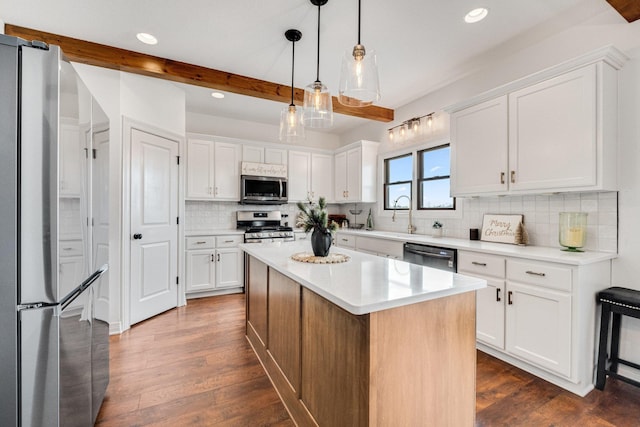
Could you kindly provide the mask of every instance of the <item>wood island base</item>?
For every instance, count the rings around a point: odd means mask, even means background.
[[[301,426],[473,426],[475,421],[475,383],[476,375],[475,324],[475,292],[469,292],[355,316],[251,256],[247,255],[246,287],[247,293],[247,338],[295,423]]]

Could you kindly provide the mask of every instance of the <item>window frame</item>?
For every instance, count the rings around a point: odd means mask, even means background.
[[[423,204],[421,187],[423,182],[443,180],[448,178],[449,182],[449,189],[451,189],[451,168],[449,168],[449,175],[442,175],[426,178],[423,175],[424,167],[424,153],[449,147],[450,151],[450,160],[451,158],[451,147],[450,143],[439,145],[418,150],[416,150],[418,167],[415,176],[417,197],[416,210],[423,211],[439,212],[446,211],[456,211],[456,197],[452,197],[453,201],[453,206],[450,208],[435,208],[421,207]]]
[[[390,185],[407,184],[409,185],[409,197],[413,205],[413,197],[412,197],[414,188],[415,170],[414,166],[415,164],[414,151],[401,154],[383,159],[383,192],[383,211],[404,210],[408,211],[412,206],[406,207],[397,207],[399,208],[388,207],[387,187]],[[410,157],[412,167],[411,180],[407,181],[399,181],[389,182],[387,181],[389,174],[389,161],[400,159],[405,157]]]

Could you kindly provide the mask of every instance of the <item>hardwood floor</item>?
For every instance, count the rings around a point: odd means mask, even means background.
[[[95,425],[102,426],[294,426],[244,336],[244,294],[189,300],[188,306],[169,311],[139,324],[121,335],[111,337],[111,377],[107,395]],[[476,418],[476,426],[640,426],[640,389],[609,378],[604,392],[594,390],[583,399],[483,353],[478,352]]]

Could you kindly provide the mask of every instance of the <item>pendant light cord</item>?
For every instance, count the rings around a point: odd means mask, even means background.
[[[291,85],[291,102],[290,106],[294,106],[294,73],[295,53],[295,41],[292,41],[292,71],[291,76],[292,74]]]
[[[362,44],[361,43],[360,35],[361,29],[361,0],[358,0],[358,45]]]
[[[317,75],[316,82],[320,82],[319,75],[319,71],[320,51],[320,11],[321,5],[322,4],[318,3],[318,15],[317,36]]]

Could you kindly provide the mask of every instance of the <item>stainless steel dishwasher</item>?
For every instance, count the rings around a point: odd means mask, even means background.
[[[457,272],[457,250],[455,249],[426,245],[410,243],[404,243],[403,260],[411,263],[439,269],[453,272]]]

